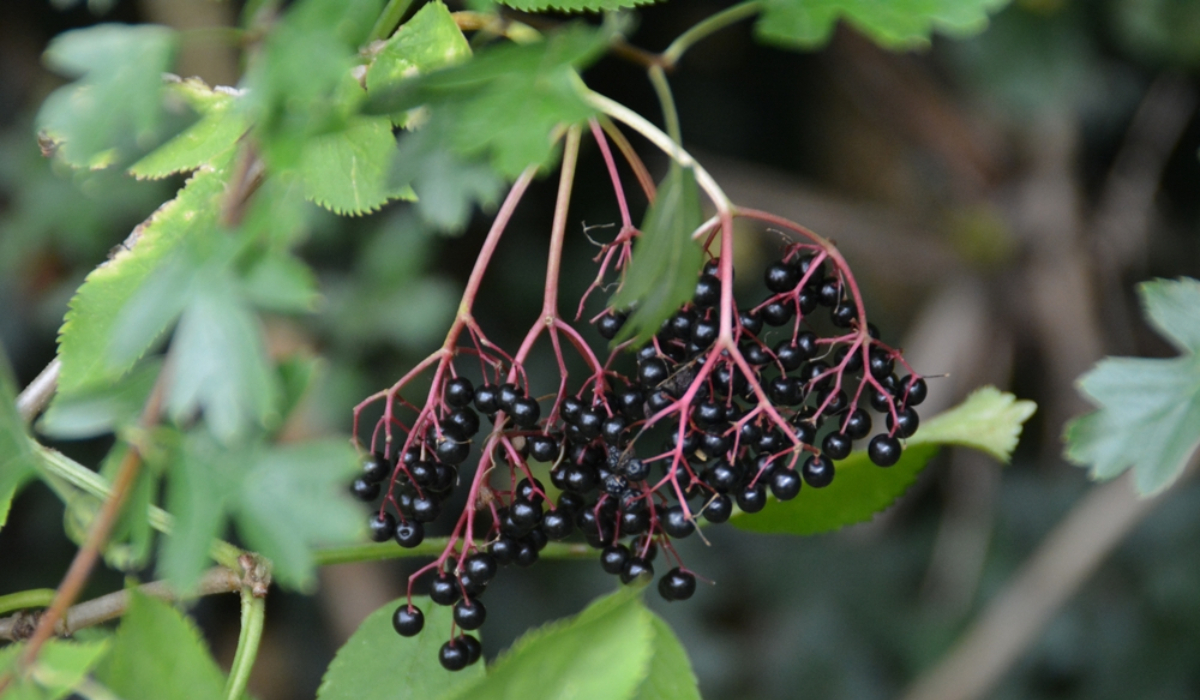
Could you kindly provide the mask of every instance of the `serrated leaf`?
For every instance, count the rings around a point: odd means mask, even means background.
[[[674,164],[658,189],[658,193],[643,222],[640,235],[634,245],[633,256],[621,287],[610,301],[609,307],[620,309],[635,307],[615,342],[635,338],[636,344],[644,343],[659,330],[660,323],[693,297],[698,274],[703,264],[703,251],[690,237],[704,220],[694,170]]]
[[[171,201],[166,203],[139,226],[139,239],[132,250],[119,250],[111,260],[90,273],[71,301],[59,337],[59,357],[62,362],[59,391],[74,393],[110,383],[127,372],[162,334],[182,307],[184,285],[178,274],[147,293],[144,285],[188,244],[216,229],[226,180],[226,163],[218,167],[200,169]],[[137,314],[125,308],[138,299]]]
[[[975,391],[961,404],[927,421],[906,444],[899,462],[888,468],[875,467],[865,451],[855,451],[846,459],[835,463],[835,478],[830,485],[821,489],[804,488],[795,499],[786,502],[770,501],[764,511],[751,517],[737,516],[731,520],[738,528],[756,532],[807,535],[836,530],[848,525],[866,521],[890,506],[905,493],[940,447],[946,445],[965,446],[986,452],[1006,463],[1017,443],[1023,423],[1035,412],[1036,405],[989,386]]]
[[[501,0],[502,4],[515,9],[526,12],[539,12],[551,10],[561,12],[590,12],[611,11],[653,4],[659,0]]]
[[[484,677],[483,663],[479,663],[458,672],[450,672],[442,668],[437,658],[439,648],[448,638],[453,622],[451,607],[433,605],[428,598],[414,597],[413,604],[420,608],[425,616],[424,631],[413,637],[400,637],[392,626],[392,616],[397,607],[408,602],[403,598],[388,603],[366,618],[351,637],[338,651],[326,672],[317,693],[317,700],[422,700],[439,698],[455,688]]]
[[[502,45],[479,52],[469,61],[402,82],[394,87],[380,90],[369,96],[364,112],[376,114],[394,114],[426,104],[431,110],[431,120],[444,120],[455,152],[467,158],[487,157],[497,173],[514,178],[530,165],[546,166],[555,155],[552,133],[561,125],[583,122],[595,113],[579,94],[577,70],[600,57],[610,32],[574,25],[550,34],[545,41],[521,45]]]
[[[46,642],[39,654],[36,664],[24,674],[17,674],[12,685],[5,691],[4,700],[59,700],[69,695],[83,681],[90,670],[97,663],[108,648],[107,640],[81,643],[53,639]],[[25,649],[25,643],[16,643],[0,649],[0,675],[9,670],[13,670],[17,660]]]
[[[835,477],[831,484],[821,489],[803,488],[797,498],[784,502],[771,500],[763,511],[752,516],[732,517],[731,522],[740,529],[762,533],[808,535],[838,530],[845,526],[870,520],[875,514],[889,507],[905,493],[938,450],[936,445],[926,444],[906,447],[898,463],[886,469],[877,468],[863,451],[856,451],[844,460],[835,463]]]
[[[274,415],[279,388],[266,353],[262,332],[256,318],[238,294],[236,282],[221,274],[214,273],[197,282],[195,290],[180,320],[171,349],[172,363],[184,371],[177,371],[170,382],[166,405],[174,420],[181,423],[201,411],[214,436],[226,444],[236,442],[257,427],[265,426]]]
[[[176,49],[177,35],[166,27],[147,25],[129,26],[112,23],[65,32],[52,40],[45,54],[45,61],[52,70],[81,80],[58,89],[47,98],[38,115],[38,124],[58,145],[57,154],[74,166],[102,166],[113,160],[113,149],[129,151],[147,143],[154,135],[161,120],[162,109],[163,73],[168,70]]]
[[[999,390],[991,386],[986,386],[976,390],[962,403],[926,422],[908,442],[909,446],[923,444],[960,445],[986,452],[1002,462],[1008,462],[1021,434],[1022,426],[1036,410],[1036,403],[1026,400],[1019,400],[1013,395]]]
[[[428,72],[458,63],[470,57],[472,50],[446,6],[439,0],[425,4],[408,22],[402,25],[379,49],[368,69],[365,80],[368,92],[387,88],[415,75]]]
[[[191,620],[166,603],[139,593],[135,588],[128,591],[129,606],[112,641],[112,649],[96,672],[96,677],[123,700],[160,700],[165,697],[177,700],[217,700],[223,697],[224,676],[209,653],[199,631]]]
[[[160,179],[179,172],[191,171],[224,155],[234,148],[249,126],[244,114],[237,106],[234,91],[209,88],[195,79],[186,81],[187,88],[178,87],[179,92],[188,94],[190,103],[198,106],[202,116],[200,120],[131,166],[128,172],[140,179]],[[206,90],[211,97],[205,99],[195,93]]]
[[[1008,0],[831,0],[766,0],[763,13],[756,26],[757,35],[766,42],[792,48],[811,49],[818,48],[828,42],[837,23],[844,21],[883,47],[896,50],[928,47],[934,31],[959,38],[982,32],[991,15],[1007,4]]]
[[[24,423],[16,408],[16,391],[6,357],[0,347],[0,529],[5,525],[14,495],[25,481],[35,473],[36,463],[30,440],[25,431]]]
[[[1088,466],[1093,479],[1112,479],[1132,467],[1136,489],[1145,496],[1163,491],[1177,479],[1200,442],[1200,356],[1195,352],[1200,346],[1200,282],[1187,278],[1174,281],[1160,280],[1141,284],[1139,290],[1146,316],[1159,331],[1185,353],[1173,359],[1106,358],[1078,380],[1078,388],[1099,410],[1068,423],[1065,433],[1066,458],[1082,466]]]
[[[626,588],[596,601],[577,617],[552,623],[526,634],[490,668],[487,676],[472,684],[460,686],[444,700],[487,700],[503,698],[597,700],[623,700],[630,697],[646,676],[653,651],[652,642],[654,635],[652,616],[640,601],[639,590]]]
[[[312,137],[304,146],[299,168],[306,198],[338,214],[362,214],[376,210],[390,199],[399,198],[412,199],[414,194],[407,188],[394,188],[389,186],[389,172],[396,146],[389,119],[385,117],[354,117],[343,130]]]
[[[651,614],[651,623],[654,635],[652,640],[653,654],[650,661],[648,674],[633,696],[633,700],[701,700],[696,678],[685,650],[670,626],[658,616]]]
[[[310,589],[314,581],[313,546],[351,542],[362,536],[365,523],[361,509],[350,497],[345,486],[359,469],[359,460],[345,440],[327,440],[267,449],[260,454],[240,485],[236,508],[239,531],[251,548],[273,561],[273,574],[280,583],[299,589]]]
[[[37,430],[46,436],[59,439],[82,439],[116,431],[119,427],[132,424],[139,417],[161,368],[161,361],[149,360],[113,385],[86,390],[72,394],[58,391],[37,424]]]

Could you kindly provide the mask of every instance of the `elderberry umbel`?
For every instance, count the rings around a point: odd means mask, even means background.
[[[698,576],[685,566],[672,542],[694,535],[698,526],[764,510],[771,500],[820,499],[857,443],[878,467],[894,466],[920,423],[916,408],[927,397],[926,383],[866,320],[858,290],[840,255],[823,239],[788,244],[763,273],[764,296],[745,306],[733,299],[729,231],[716,228],[698,233],[721,246],[697,277],[693,298],[673,311],[649,341],[635,349],[621,339],[636,309],[606,309],[591,319],[598,337],[617,344],[607,351],[557,314],[557,280],[547,282],[547,302],[521,347],[512,355],[490,342],[469,312],[459,312],[444,347],[391,387],[368,398],[355,409],[355,433],[363,408],[380,401],[384,411],[369,438],[370,451],[351,493],[377,506],[370,519],[371,538],[415,549],[441,520],[451,533],[440,555],[409,577],[409,600],[394,613],[397,632],[409,636],[423,631],[425,615],[410,600],[416,588],[427,585],[431,602],[453,608],[453,624],[438,655],[445,668],[458,670],[480,659],[479,640],[467,633],[484,625],[486,589],[505,566],[531,566],[550,541],[577,541],[599,550],[601,569],[627,583],[658,577],[657,590],[669,602],[693,597]],[[542,332],[552,336],[560,380],[535,392],[525,366],[531,347]],[[600,287],[611,264],[622,272],[637,231],[629,224],[600,252],[601,269],[593,288]],[[433,373],[425,399],[411,402],[403,393],[421,372]],[[568,377],[563,353],[578,352],[589,369],[583,378]],[[463,302],[468,310],[487,262],[482,256]],[[446,514],[452,496],[465,489],[466,508]]]

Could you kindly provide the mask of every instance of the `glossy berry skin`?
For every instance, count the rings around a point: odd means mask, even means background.
[[[727,494],[718,494],[710,500],[702,512],[702,514],[708,522],[716,524],[723,523],[729,520],[732,514],[733,501]]]
[[[432,581],[430,591],[430,599],[435,603],[441,605],[452,605],[460,598],[461,594],[460,587],[456,579],[447,574],[441,574]]]
[[[902,447],[898,438],[879,433],[870,442],[868,448],[868,455],[872,463],[880,467],[890,467],[897,463],[902,453]]]
[[[424,624],[424,617],[422,611],[418,608],[414,606],[410,608],[409,604],[401,604],[394,613],[392,620],[395,631],[400,635],[404,637],[411,637],[418,634],[422,631]]]
[[[430,493],[424,498],[415,498],[412,502],[412,516],[416,521],[424,523],[431,522],[437,519],[440,513],[441,505]]]
[[[850,440],[857,440],[865,437],[870,433],[872,426],[872,421],[869,413],[862,409],[856,408],[850,415],[843,425],[842,431]]]
[[[495,576],[498,570],[498,564],[495,557],[491,554],[482,552],[476,552],[465,559],[463,566],[463,571],[474,579],[485,583],[491,581]]]
[[[376,482],[370,482],[363,478],[359,478],[354,481],[351,487],[351,493],[357,499],[366,502],[370,502],[377,498],[381,489],[380,483]]]
[[[467,631],[479,629],[485,623],[487,611],[482,602],[477,599],[468,600],[460,600],[454,605],[453,614],[454,620],[459,627]]]
[[[738,319],[743,331],[747,332],[756,336],[762,332],[763,326],[762,318],[755,312],[747,310],[740,310],[738,314]]]
[[[699,348],[706,348],[712,344],[717,338],[719,333],[719,323],[715,320],[703,320],[696,322],[693,326],[690,338],[691,342]]]
[[[536,563],[539,557],[538,549],[535,544],[526,540],[518,542],[518,548],[514,559],[517,565],[523,567],[527,567]]]
[[[540,406],[535,399],[527,397],[519,397],[514,399],[509,409],[509,414],[513,421],[518,427],[527,429],[535,426],[540,418]]]
[[[725,414],[724,407],[716,403],[709,401],[697,403],[692,414],[693,419],[697,425],[704,429],[711,429],[719,427],[725,422]]]
[[[770,476],[770,491],[779,501],[787,501],[793,499],[799,494],[803,482],[801,476],[791,469],[777,468]]]
[[[816,351],[815,336],[809,332],[805,332],[798,335],[795,341],[784,339],[776,345],[774,352],[780,364],[785,370],[790,372],[799,369],[805,361],[814,356]]]
[[[622,466],[623,470],[623,474],[628,481],[642,481],[648,478],[650,474],[650,465],[637,458],[631,456],[624,461]]]
[[[386,458],[382,452],[375,452],[364,462],[361,479],[369,483],[379,483],[386,479],[392,472],[393,466],[390,460]]]
[[[830,316],[831,321],[835,326],[843,328],[849,328],[857,317],[857,310],[854,304],[847,301],[843,301],[831,311]]]
[[[627,547],[623,544],[607,545],[601,553],[601,564],[603,569],[608,573],[614,575],[618,575],[622,573],[630,557],[630,553]]]
[[[574,529],[574,523],[572,517],[566,513],[556,510],[545,514],[541,526],[542,530],[549,539],[556,540],[560,540],[569,536]]]
[[[474,387],[470,380],[462,377],[458,377],[450,380],[446,383],[443,394],[443,398],[447,405],[453,408],[461,408],[469,406],[475,398],[475,392]]]
[[[846,458],[850,455],[852,448],[852,441],[845,435],[838,432],[827,434],[822,443],[822,450],[826,457],[835,460],[841,460]]]
[[[581,411],[576,422],[581,434],[588,440],[594,439],[600,435],[604,419],[602,413],[594,408],[588,408]]]
[[[762,308],[760,312],[764,323],[771,326],[781,326],[791,320],[795,313],[795,308],[790,300],[776,301],[772,301]]]
[[[725,460],[721,459],[714,462],[704,475],[704,481],[717,491],[723,493],[727,492],[735,488],[742,478],[742,472]]]
[[[629,584],[638,579],[644,577],[648,578],[653,576],[653,567],[648,559],[637,557],[631,557],[626,563],[620,575],[622,583]]]
[[[626,314],[616,311],[611,311],[597,320],[597,330],[601,336],[607,340],[612,340],[620,331],[627,319]]]
[[[458,441],[448,436],[437,441],[435,449],[436,454],[439,460],[447,464],[456,466],[464,462],[469,455],[470,449],[470,443],[466,441]]]
[[[439,661],[444,668],[449,671],[460,671],[468,665],[468,657],[467,645],[454,640],[450,640],[443,644],[439,651]]]
[[[506,383],[499,386],[497,390],[497,402],[500,409],[507,411],[511,409],[513,402],[522,397],[523,393],[518,386],[512,383]]]
[[[886,421],[889,431],[894,431],[896,435],[902,438],[907,438],[912,436],[916,432],[919,425],[919,417],[916,411],[911,407],[904,407],[897,410],[895,419],[890,412],[887,415]]]
[[[536,478],[531,481],[527,478],[523,478],[517,485],[515,495],[520,499],[527,501],[531,503],[540,504],[544,501],[544,485]]]
[[[511,505],[509,511],[509,515],[515,524],[524,529],[530,528],[541,522],[543,515],[542,508],[537,504],[521,499],[515,499]]]
[[[711,274],[701,274],[698,280],[695,288],[694,301],[697,307],[702,308],[708,308],[716,306],[720,302],[721,286],[719,278]]]
[[[526,439],[530,457],[539,462],[553,462],[558,458],[560,449],[559,443],[555,438],[545,435],[533,435]]]
[[[924,378],[919,378],[909,383],[906,379],[903,385],[907,391],[907,395],[901,394],[905,397],[905,406],[916,406],[921,404],[927,396],[928,388]]]
[[[602,439],[609,445],[620,446],[624,438],[624,433],[627,423],[626,418],[618,413],[603,420],[600,431]]]
[[[834,476],[834,467],[832,461],[822,455],[809,455],[803,464],[801,474],[805,482],[813,488],[822,488],[829,485],[832,481]]]
[[[768,266],[764,273],[764,281],[769,290],[776,293],[790,292],[799,284],[801,277],[800,271],[796,268],[781,261],[777,261]]]
[[[474,403],[477,410],[489,416],[497,412],[501,407],[499,401],[499,393],[498,389],[495,385],[485,384],[476,389],[474,397]]]
[[[688,536],[695,531],[695,525],[693,521],[689,519],[682,506],[676,505],[667,509],[662,518],[661,525],[664,531],[673,538],[680,539]]]
[[[874,347],[869,351],[869,368],[871,375],[877,379],[881,380],[892,374],[894,367],[894,360],[891,354],[882,348]]]
[[[695,592],[696,582],[695,576],[689,572],[685,572],[677,567],[667,572],[660,580],[658,586],[659,593],[666,601],[680,601],[690,599]]]
[[[419,545],[423,541],[425,534],[424,527],[422,523],[415,520],[411,520],[398,524],[395,529],[394,538],[401,547],[408,548],[413,548]]]
[[[480,426],[480,420],[477,413],[469,407],[461,407],[448,414],[446,421],[446,426],[452,426],[459,431],[464,438],[470,438],[474,436],[478,433]]]
[[[821,304],[830,307],[835,306],[842,297],[841,286],[837,279],[831,277],[823,280],[819,289],[818,296]]]
[[[817,429],[814,424],[805,420],[802,420],[795,424],[795,429],[793,433],[799,441],[805,444],[813,445],[816,439]]]
[[[765,348],[757,343],[750,343],[741,348],[744,359],[753,366],[762,366],[772,362],[772,357]]]
[[[482,647],[480,642],[474,636],[468,635],[460,635],[456,640],[457,643],[465,648],[467,656],[467,666],[471,665],[477,662],[482,656]]]
[[[385,542],[393,536],[396,524],[395,517],[389,512],[384,511],[370,518],[369,525],[369,530],[370,538],[376,542]]]
[[[765,507],[767,500],[767,485],[760,480],[752,486],[747,487],[738,493],[736,501],[739,507],[743,512],[750,513],[755,513],[760,511]]]
[[[639,364],[638,371],[638,379],[644,387],[654,387],[666,380],[669,375],[669,370],[667,366],[666,361],[659,357],[654,357],[644,360]]]
[[[501,537],[488,545],[488,552],[495,560],[498,565],[505,566],[515,561],[518,552],[519,546],[517,541],[511,538],[505,537]]]

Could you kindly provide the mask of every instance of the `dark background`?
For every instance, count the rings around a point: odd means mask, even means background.
[[[821,52],[790,52],[758,44],[744,22],[694,47],[671,77],[686,141],[736,202],[782,214],[838,241],[864,288],[872,319],[921,373],[932,375],[928,415],[960,401],[973,387],[990,382],[1040,404],[1010,467],[958,449],[941,454],[900,504],[870,523],[811,539],[754,536],[725,527],[707,529],[711,547],[692,537],[681,550],[692,569],[711,579],[688,604],[654,604],[684,640],[706,698],[879,698],[899,696],[922,671],[931,668],[1090,488],[1085,472],[1060,459],[1063,421],[1087,409],[1071,383],[1104,354],[1168,355],[1171,350],[1140,321],[1133,285],[1145,279],[1200,274],[1200,123],[1195,114],[1200,56],[1200,5],[1179,0],[1027,0],[1004,9],[984,35],[965,41],[937,40],[928,52],[887,54],[844,26]],[[180,183],[137,183],[116,173],[72,173],[40,157],[31,124],[39,103],[60,82],[38,62],[47,42],[60,31],[100,22],[159,22],[182,28],[233,23],[238,6],[201,0],[118,0],[84,3],[14,0],[0,4],[0,338],[22,386],[52,358],[65,304],[88,271]],[[992,695],[998,698],[1190,698],[1200,696],[1200,489],[1185,482],[1140,524],[1046,625]],[[440,342],[489,220],[482,213],[458,239],[423,232],[402,202],[364,219],[319,216],[303,252],[320,274],[325,302],[313,317],[267,319],[273,347],[309,346],[328,358],[325,379],[306,410],[302,430],[316,434],[348,431],[351,405],[394,379]],[[316,597],[272,593],[266,633],[250,690],[262,700],[311,697],[333,652],[368,612],[400,594],[410,564],[393,562],[326,568]],[[489,275],[476,315],[499,344],[515,348],[539,307],[555,178],[544,178],[522,205]],[[544,562],[531,569],[507,571],[493,586],[484,646],[490,658],[530,626],[575,612],[613,584],[593,563]],[[75,548],[63,535],[61,503],[39,485],[21,494],[0,540],[0,593],[57,585]],[[594,270],[581,226],[618,221],[606,174],[593,145],[584,146],[566,256],[563,308],[572,308]],[[726,3],[679,0],[639,10],[634,44],[654,51]],[[584,75],[592,87],[658,121],[659,109],[641,67],[609,56]],[[189,42],[178,71],[224,85],[237,82],[237,56],[216,42]],[[229,664],[237,636],[237,602],[231,595],[200,602],[194,610],[222,663]],[[739,294],[756,295],[757,270],[779,251],[776,237],[748,230],[738,241]],[[98,441],[60,446],[92,465],[109,445]],[[120,587],[117,573],[94,575],[90,595]],[[656,175],[664,162],[634,137]],[[646,204],[628,180],[636,220]],[[1059,543],[1064,554],[1086,542]]]

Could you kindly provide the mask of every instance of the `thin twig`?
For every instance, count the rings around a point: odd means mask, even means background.
[[[17,398],[17,406],[18,412],[24,422],[28,423],[41,412],[49,402],[55,393],[61,368],[61,362],[56,356],[20,394]]]
[[[113,620],[124,614],[128,608],[131,593],[127,590],[121,590],[72,606],[55,625],[54,634],[58,636],[68,636],[81,629]],[[235,573],[224,567],[214,567],[204,574],[193,591],[183,597],[172,590],[165,581],[157,581],[141,585],[136,588],[139,593],[167,601],[173,601],[237,591],[243,583]],[[0,619],[0,639],[20,641],[29,635],[29,629],[22,635],[22,624],[28,619],[29,613],[17,613]]]

